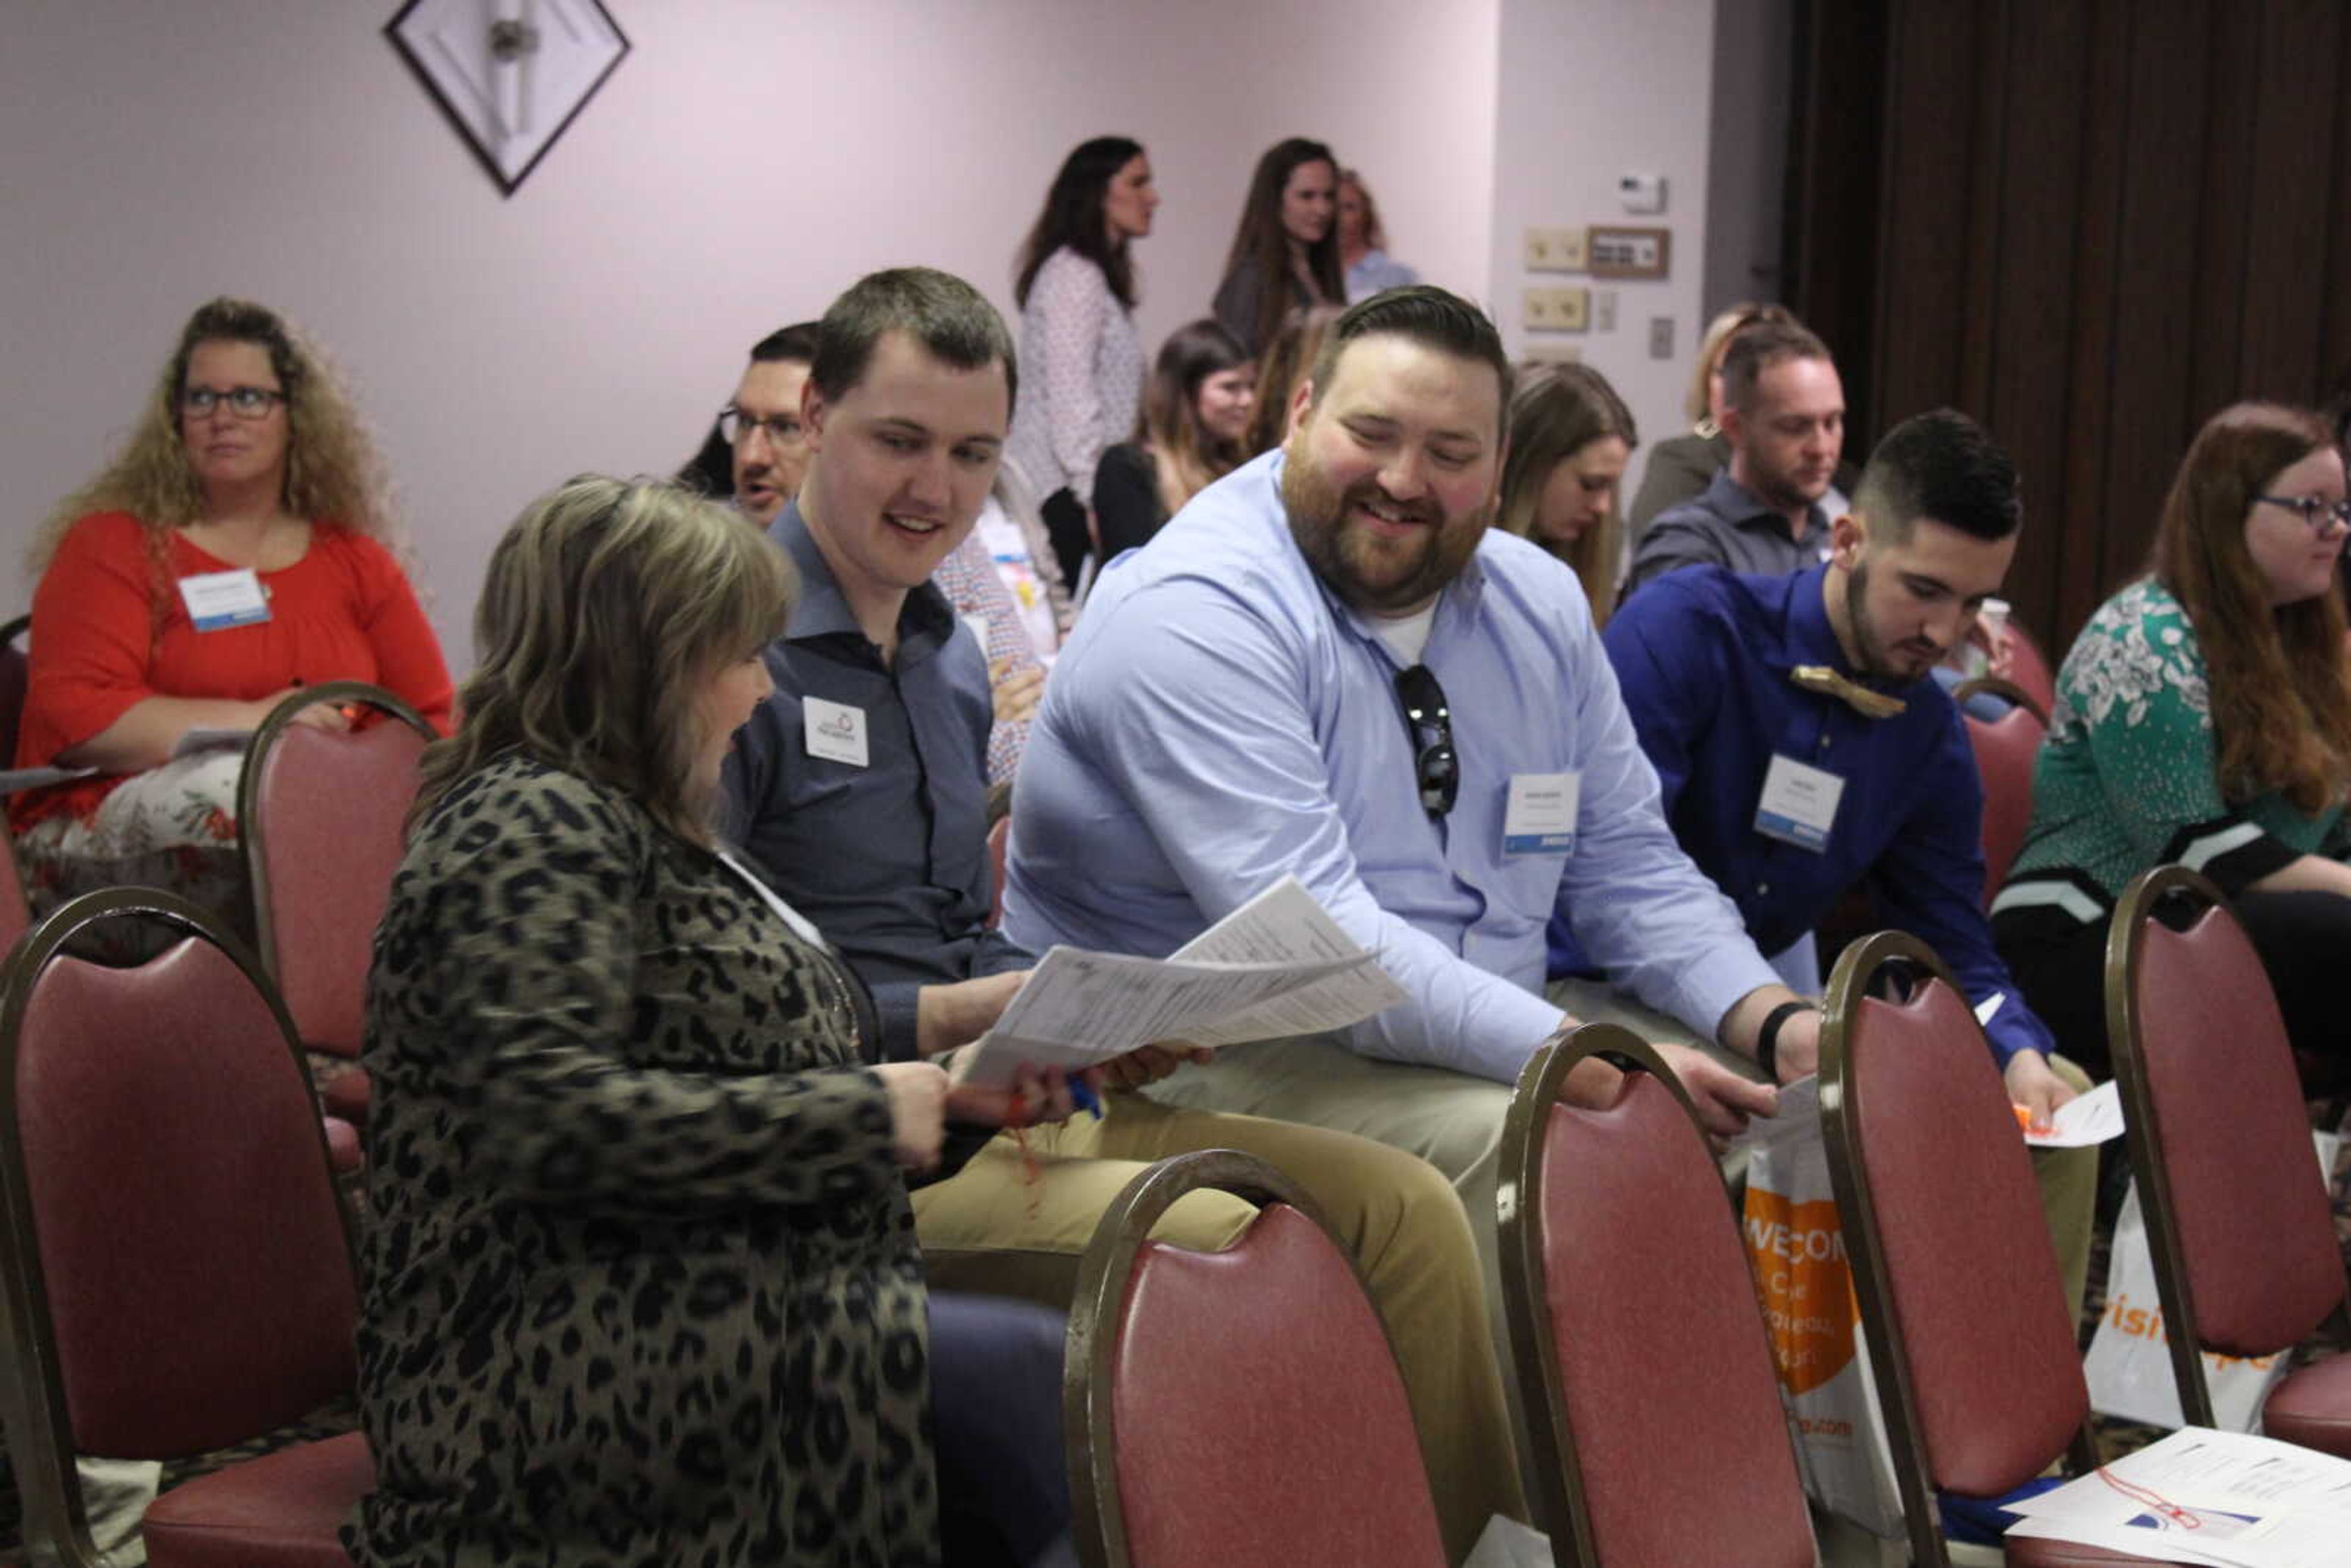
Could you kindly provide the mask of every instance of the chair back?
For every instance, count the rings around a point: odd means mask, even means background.
[[[2053,670],[2043,648],[2012,614],[2006,626],[2010,651],[2010,680],[2029,695],[2045,719],[2054,709],[2056,697]]]
[[[252,955],[209,915],[172,894],[128,887],[72,899],[36,928],[0,972],[0,1282],[5,1287],[12,1366],[5,1416],[33,1529],[66,1540],[81,1528],[74,1453],[162,1459],[218,1448],[286,1425],[355,1387],[356,1293],[348,1226],[290,1022]],[[134,968],[110,968],[66,954],[96,926],[128,919],[162,919],[185,934],[162,954]]]
[[[0,827],[0,955],[5,955],[32,926],[32,916],[20,866],[4,827]]]
[[[2196,1424],[2212,1424],[2198,1346],[2238,1356],[2266,1355],[2300,1343],[2345,1301],[2346,1279],[2324,1176],[2312,1157],[2307,1115],[2282,1015],[2260,957],[2215,885],[2194,871],[2172,865],[2146,872],[2126,888],[2109,926],[2106,975],[2108,1021],[2116,1077],[2126,1098],[2128,1142],[2185,1412]]]
[[[1417,1437],[1386,1333],[1349,1259],[1301,1192],[1270,1165],[1230,1151],[1204,1151],[1161,1162],[1137,1176],[1102,1216],[1081,1265],[1066,1357],[1065,1418],[1078,1549],[1088,1568],[1334,1568],[1368,1563],[1436,1567],[1447,1561]],[[1146,1239],[1155,1220],[1181,1195],[1203,1186],[1235,1192],[1261,1205],[1261,1213],[1238,1241],[1219,1252],[1199,1253]]]
[[[1528,1491],[1558,1562],[1578,1568],[1666,1568],[1732,1561],[1760,1568],[1809,1568],[1817,1557],[1792,1441],[1735,1214],[1712,1153],[1680,1086],[1651,1049],[1624,1029],[1593,1023],[1539,1051],[1522,1073],[1506,1121],[1499,1196],[1503,1285],[1519,1388],[1524,1391],[1532,1462]],[[1631,1064],[1611,1105],[1588,1108],[1562,1101],[1559,1090],[1577,1063],[1602,1052]]]
[[[2033,774],[2040,745],[2046,732],[2046,713],[2027,691],[2012,682],[1982,676],[1961,684],[1952,695],[1960,706],[1984,796],[1980,838],[1986,873],[1983,896],[1986,907],[2004,882],[2032,821]],[[1997,719],[1984,720],[1964,711],[1969,697],[1986,693],[2004,698],[2012,706]]]
[[[0,625],[0,768],[14,768],[18,735],[27,694],[29,672],[28,652],[20,643],[29,630],[30,615],[26,613]]]
[[[372,942],[403,852],[403,823],[416,789],[418,758],[434,733],[416,712],[392,694],[361,683],[341,681],[302,690],[277,705],[251,738],[240,786],[239,820],[259,949],[306,1046],[354,1058],[359,1052]],[[301,711],[323,702],[381,716],[341,733],[296,722]]]
[[[2026,1149],[1980,1029],[1949,971],[1925,945],[1903,934],[1880,933],[1845,951],[1829,983],[1821,1052],[1822,1117],[1830,1169],[1913,1549],[1919,1564],[1947,1563],[1930,1488],[1990,1498],[2020,1487],[2086,1433],[2087,1393],[2064,1294]]]

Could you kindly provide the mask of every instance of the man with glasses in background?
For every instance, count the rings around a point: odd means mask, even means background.
[[[1313,1123],[1377,1138],[1421,1155],[1454,1178],[1491,1261],[1496,1154],[1510,1087],[1531,1054],[1569,1019],[1543,993],[1544,928],[1556,911],[1641,1000],[1744,1056],[1774,1060],[1782,1082],[1813,1071],[1819,1024],[1749,941],[1736,912],[1676,845],[1574,573],[1524,541],[1490,528],[1512,373],[1491,323],[1473,307],[1435,287],[1375,295],[1342,316],[1291,405],[1286,444],[1201,493],[1153,542],[1107,570],[1056,672],[1016,790],[1005,931],[1032,952],[1060,942],[1164,956],[1288,873],[1296,875],[1359,945],[1377,953],[1410,998],[1346,1031],[1227,1048],[1153,1088],[1160,1100]],[[1666,1053],[1711,1131],[1724,1136],[1776,1108],[1776,1093],[1691,1048]],[[1569,1079],[1571,1099],[1610,1100],[1617,1071],[1593,1060]]]
[[[816,354],[818,322],[801,322],[779,329],[756,343],[734,397],[719,413],[714,438],[679,477],[695,488],[733,500],[746,517],[765,529],[799,490],[810,459],[799,418],[801,394]]]

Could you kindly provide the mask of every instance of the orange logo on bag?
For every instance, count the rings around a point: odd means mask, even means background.
[[[1826,1200],[1792,1202],[1782,1196],[1751,1187],[1746,1192],[1743,1228],[1761,1304],[1772,1340],[1782,1383],[1791,1395],[1802,1395],[1830,1381],[1854,1362],[1855,1313],[1850,1272],[1834,1202]]]

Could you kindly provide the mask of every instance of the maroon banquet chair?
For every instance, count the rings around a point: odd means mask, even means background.
[[[240,785],[239,824],[259,950],[307,1049],[357,1060],[363,1032],[365,988],[375,932],[404,849],[404,821],[416,789],[418,758],[435,733],[413,708],[387,691],[357,682],[337,682],[298,691],[275,707],[250,739]],[[367,1077],[356,1066],[329,1082],[321,1098],[331,1114],[363,1126],[369,1103]],[[321,703],[338,705],[360,717],[348,733],[294,722],[303,709]]]
[[[2200,1349],[2252,1358],[2290,1351],[2329,1325],[2346,1328],[2346,1277],[2325,1176],[2312,1155],[2307,1113],[2283,1019],[2261,958],[2214,883],[2183,866],[2160,866],[2140,875],[2126,890],[2111,919],[2106,958],[2106,1000],[2115,1070],[2126,1106],[2126,1129],[2183,1414],[2192,1425],[2214,1424]],[[2270,1391],[2261,1418],[2268,1436],[2351,1458],[2351,1356],[2336,1356],[2292,1371]],[[2168,905],[2185,917],[2178,926],[2157,916]]]
[[[2053,1244],[2005,1086],[1963,994],[1933,951],[1906,934],[1882,932],[1846,950],[1828,984],[1820,1055],[1821,1108],[1828,1162],[1911,1548],[1918,1568],[1949,1568],[1934,1492],[1998,1499],[2039,1476],[2064,1453],[2084,1472],[2096,1463],[2086,1386]],[[2021,1568],[2162,1562],[2069,1542],[2010,1536],[2005,1561]]]
[[[2010,648],[2010,680],[2029,695],[2047,723],[2047,716],[2054,712],[2056,697],[2053,670],[2040,644],[2013,615],[2006,625]]]
[[[166,1460],[193,1457],[276,1431],[353,1392],[356,1292],[347,1220],[290,1023],[249,951],[194,906],[167,893],[127,887],[72,899],[33,930],[0,972],[0,1285],[5,1295],[8,1364],[0,1393],[33,1561],[97,1568],[73,1456]],[[347,1563],[335,1532],[373,1479],[365,1440],[352,1433],[232,1465],[165,1491],[145,1516],[152,1568],[328,1568]],[[162,954],[134,968],[111,968],[67,955],[68,946],[106,922],[160,919],[185,934]]]
[[[1416,1428],[1384,1328],[1353,1264],[1304,1197],[1272,1166],[1238,1152],[1212,1149],[1165,1159],[1136,1176],[1104,1213],[1084,1256],[1070,1318],[1064,1407],[1076,1547],[1088,1568],[1438,1568],[1447,1561]],[[1229,1248],[1207,1254],[1146,1239],[1155,1222],[1180,1196],[1205,1186],[1233,1192],[1260,1205],[1261,1213]]]
[[[1505,1124],[1498,1195],[1505,1312],[1530,1435],[1529,1500],[1563,1568],[1682,1568],[1685,1564],[1737,1563],[1747,1568],[1809,1568],[1818,1558],[1798,1463],[1750,1266],[1717,1161],[1680,1086],[1650,1047],[1620,1027],[1591,1023],[1538,1051],[1521,1073]],[[1605,1053],[1630,1064],[1612,1104],[1591,1108],[1563,1102],[1560,1086],[1583,1059]]]
[[[2004,883],[2032,821],[2033,774],[2039,749],[2047,728],[2047,711],[2016,683],[1980,676],[1964,683],[1952,693],[1959,706],[1984,794],[1980,839],[1987,871],[1982,898],[1986,907]],[[2012,706],[1998,720],[1980,720],[1964,710],[1968,699],[1982,692],[2004,698]]]

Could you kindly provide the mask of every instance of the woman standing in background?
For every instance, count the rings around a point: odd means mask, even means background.
[[[1335,224],[1338,185],[1337,162],[1327,144],[1293,137],[1270,148],[1258,163],[1213,307],[1213,314],[1252,355],[1260,359],[1290,309],[1320,304],[1343,305],[1346,297]]]
[[[1420,281],[1416,271],[1384,254],[1387,239],[1377,204],[1356,170],[1341,171],[1338,192],[1337,225],[1347,303],[1353,303],[1390,287],[1405,287]]]
[[[1134,427],[1144,372],[1144,355],[1132,317],[1137,296],[1129,244],[1150,234],[1157,200],[1148,159],[1138,141],[1111,135],[1085,141],[1066,157],[1020,254],[1014,296],[1022,311],[1019,354],[1028,373],[1020,377],[1006,456],[1039,505],[1066,584],[1080,593],[1081,564],[1091,552],[1092,532],[1088,507],[1102,454]]]

